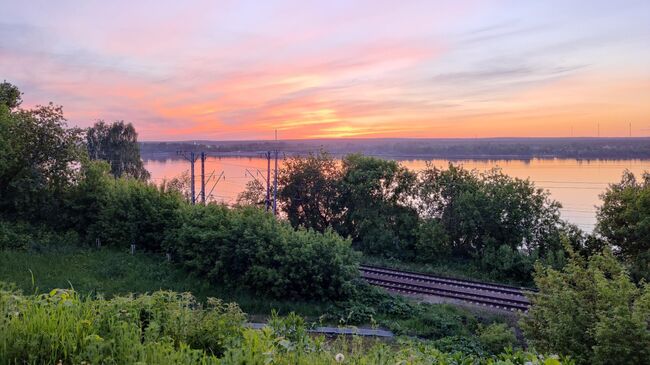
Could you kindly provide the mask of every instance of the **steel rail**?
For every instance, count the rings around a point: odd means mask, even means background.
[[[525,292],[536,292],[536,289],[500,284],[489,283],[471,280],[459,279],[436,275],[427,274],[409,271],[368,265],[360,265],[359,269],[363,272],[369,272],[382,273],[388,275],[394,275],[405,278],[407,277],[416,280],[433,281],[441,283],[479,290],[487,290],[499,292],[506,294],[521,295]]]
[[[530,305],[530,301],[524,295],[525,288],[519,288],[512,286],[485,283],[440,277],[373,266],[362,265],[360,268],[361,276],[371,284],[395,291],[411,294],[418,294],[433,295],[512,311],[527,311]]]

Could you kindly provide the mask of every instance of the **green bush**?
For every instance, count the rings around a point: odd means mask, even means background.
[[[443,352],[469,354],[477,356],[485,356],[486,352],[482,344],[476,336],[448,336],[432,341],[432,345]]]
[[[73,231],[57,232],[45,226],[34,226],[28,223],[22,222],[14,222],[0,221],[0,250],[7,249],[16,250],[20,250],[56,244],[63,242],[70,244],[76,244],[80,241],[77,233]]]
[[[417,239],[415,244],[416,260],[422,262],[431,262],[447,256],[451,253],[451,247],[449,238],[444,228],[437,220],[431,219],[424,219],[419,225],[417,233]]]
[[[478,333],[478,339],[483,348],[493,354],[497,354],[508,348],[513,348],[517,343],[517,339],[513,330],[506,323],[494,323],[487,326],[479,326]]]
[[[615,259],[611,252],[605,250],[602,254],[594,255],[587,260],[575,254],[562,271],[536,266],[535,280],[540,292],[532,295],[532,306],[528,315],[522,319],[522,328],[530,344],[539,350],[551,352],[558,352],[572,356],[581,364],[646,364],[650,354],[650,286],[644,283],[638,288],[630,279],[622,264]]]
[[[341,163],[341,176],[339,184],[340,194],[338,204],[342,212],[342,222],[338,229],[339,234],[351,237],[356,247],[366,254],[382,255],[390,257],[413,258],[415,239],[419,218],[416,210],[409,204],[416,180],[416,174],[402,166],[397,162],[355,154],[344,157]]]
[[[231,209],[220,205],[186,206],[182,214],[182,222],[178,228],[170,232],[165,241],[165,248],[170,252],[187,268],[216,282],[234,286],[244,286],[256,292],[268,294],[275,297],[306,298],[320,299],[325,298],[335,299],[349,296],[356,289],[353,281],[358,275],[358,256],[351,248],[350,242],[345,240],[329,229],[322,233],[300,228],[295,231],[288,223],[276,220],[273,216],[253,207]]]
[[[328,308],[327,313],[323,315],[322,319],[344,325],[358,325],[372,323],[381,318],[400,319],[406,319],[415,315],[418,310],[418,306],[402,296],[390,294],[384,290],[361,281],[359,282],[355,291],[347,300],[335,303]]]
[[[26,249],[32,241],[32,236],[30,233],[30,226],[23,223],[15,223],[0,221],[0,249]]]
[[[128,248],[133,242],[139,248],[151,251],[160,251],[167,231],[177,226],[181,204],[181,196],[174,192],[167,192],[151,184],[144,183],[134,179],[121,178],[111,180],[108,194],[99,210],[95,221],[91,223],[88,229],[89,238],[101,240],[102,245]]]
[[[469,336],[474,333],[478,326],[478,322],[475,317],[463,310],[450,305],[425,305],[423,304],[410,316],[404,319],[382,321],[380,322],[390,328],[398,334],[404,334],[429,339],[439,339],[450,336]]]
[[[598,222],[596,230],[610,247],[615,247],[617,255],[627,263],[630,267],[631,274],[637,282],[643,278],[646,282],[650,282],[650,173],[646,171],[638,178],[629,171],[625,171],[620,182],[609,186],[606,192],[600,196],[603,202],[602,206],[597,210]]]

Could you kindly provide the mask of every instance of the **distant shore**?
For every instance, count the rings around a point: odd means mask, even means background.
[[[304,155],[322,150],[326,151],[337,157],[353,153],[361,153],[378,157],[400,160],[412,159],[491,160],[509,160],[552,159],[613,160],[650,159],[650,137],[632,137],[630,138],[497,138],[475,139],[352,139],[306,140],[258,141],[198,141],[140,142],[141,150],[144,159],[174,159],[177,155],[177,151],[204,151],[215,157],[259,157],[266,151],[278,149],[281,156]]]

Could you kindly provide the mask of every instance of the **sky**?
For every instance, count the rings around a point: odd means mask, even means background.
[[[412,0],[312,1],[28,1],[0,0],[0,77],[16,85],[24,92],[23,108],[50,102],[63,106],[69,125],[87,127],[99,120],[133,122],[141,140],[238,140],[271,139],[276,128],[279,138],[480,137],[628,136],[631,127],[633,136],[650,136],[650,1],[551,0],[421,1]]]

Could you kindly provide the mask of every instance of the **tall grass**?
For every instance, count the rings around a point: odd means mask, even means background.
[[[372,345],[356,340],[326,342],[324,337],[312,338],[308,336],[302,319],[294,314],[284,318],[273,316],[269,326],[260,332],[244,327],[244,315],[238,306],[211,298],[206,306],[199,305],[191,295],[163,291],[141,296],[119,296],[110,300],[83,298],[71,290],[54,290],[46,294],[24,296],[13,290],[0,289],[0,364],[260,364],[314,365],[343,363],[350,364],[541,364],[549,365],[571,364],[570,361],[520,351],[485,357],[457,353],[453,354],[444,353],[425,343],[401,342],[392,345],[378,344]]]

